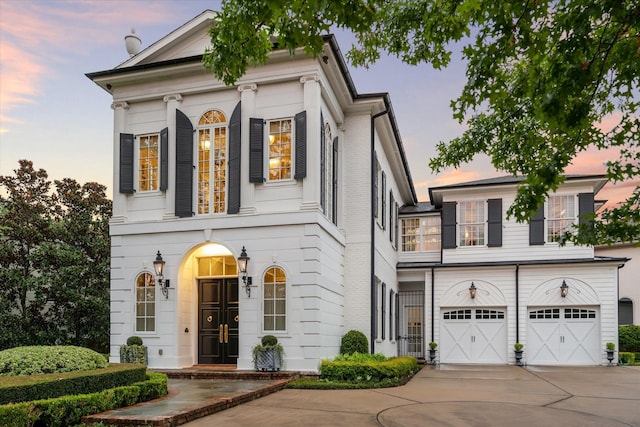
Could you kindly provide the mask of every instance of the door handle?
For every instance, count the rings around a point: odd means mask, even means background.
[[[228,324],[225,324],[224,327],[224,342],[227,343],[228,343]]]
[[[223,326],[221,323],[219,326],[219,343],[223,343]]]

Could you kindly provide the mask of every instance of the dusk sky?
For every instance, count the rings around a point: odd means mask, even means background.
[[[112,195],[112,168],[113,115],[110,96],[86,77],[85,73],[111,69],[128,58],[123,39],[134,27],[143,49],[207,9],[220,10],[220,0],[95,0],[73,1],[51,0],[0,0],[0,175],[13,175],[20,159],[32,160],[36,168],[46,169],[51,179],[73,178],[81,184],[92,181],[107,185],[108,197]],[[436,177],[428,169],[428,159],[434,154],[437,142],[459,136],[464,128],[451,117],[450,101],[459,95],[465,80],[464,65],[456,52],[454,62],[444,71],[437,71],[426,65],[413,67],[387,57],[367,69],[350,69],[358,93],[389,92],[393,105],[418,196],[421,201],[428,200],[428,187],[504,175],[494,170],[487,159],[480,159],[457,170],[448,170]],[[566,173],[604,174],[605,153],[594,151],[584,153]],[[613,201],[627,196],[638,183],[603,190],[597,197]],[[345,53],[351,46],[349,34],[336,34],[341,50]]]

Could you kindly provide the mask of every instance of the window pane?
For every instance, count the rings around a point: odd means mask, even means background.
[[[269,315],[274,314],[274,309],[273,302],[271,301],[264,301],[264,313],[265,315]]]
[[[280,314],[282,315],[286,313],[286,301],[284,300],[279,300],[275,301],[275,313]]]
[[[264,321],[264,330],[267,331],[274,330],[274,328],[275,322],[273,317],[269,317],[265,316]]]
[[[282,283],[279,283],[275,285],[276,291],[275,297],[278,298],[285,298],[286,296],[286,284]]]
[[[286,317],[282,316],[277,316],[275,319],[275,330],[283,331],[286,330]]]

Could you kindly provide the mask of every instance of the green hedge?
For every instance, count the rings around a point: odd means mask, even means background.
[[[105,368],[108,364],[102,355],[90,349],[76,346],[24,346],[0,351],[0,376],[10,376],[43,374],[69,372]]]
[[[625,325],[623,326],[619,326],[619,347],[620,351],[625,352],[640,352],[640,325]]]
[[[13,427],[21,427],[35,425],[39,425],[51,427],[60,427],[76,425],[80,423],[82,417],[134,404],[167,395],[167,384],[168,380],[166,374],[152,373],[147,373],[147,379],[142,382],[138,382],[131,385],[113,388],[90,394],[83,394],[4,405],[0,405],[0,426]]]
[[[628,352],[619,352],[619,356],[621,360],[622,363],[626,365],[634,365],[636,359],[635,354],[636,353]]]
[[[14,403],[53,398],[61,396],[76,394],[78,389],[86,393],[92,393],[115,387],[128,385],[145,380],[146,376],[146,367],[138,365],[114,364],[106,368],[90,371],[80,371],[65,373],[24,376],[0,377],[0,404]]]
[[[377,361],[365,362],[335,361],[322,360],[320,368],[320,378],[330,381],[365,382],[370,382],[381,381],[387,379],[400,378],[411,375],[419,369],[417,359],[410,357],[395,357],[383,362],[375,362]]]

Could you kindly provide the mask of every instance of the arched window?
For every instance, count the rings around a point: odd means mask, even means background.
[[[197,192],[198,196],[197,209],[197,214],[226,213],[227,158],[227,120],[224,114],[217,110],[210,110],[201,116],[198,125],[198,151]]]
[[[618,313],[619,319],[619,325],[629,325],[633,324],[633,303],[631,299],[627,298],[621,298],[619,301],[619,309]]]
[[[286,274],[280,267],[270,267],[266,272],[264,276],[263,317],[263,331],[286,331]]]
[[[136,280],[136,332],[155,332],[155,280],[152,274],[146,272],[139,275]]]

